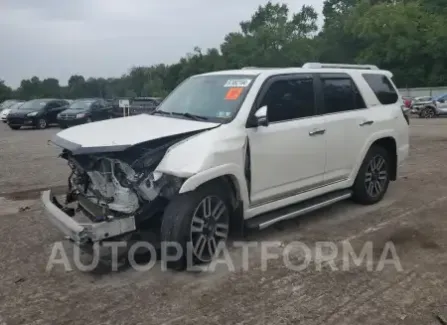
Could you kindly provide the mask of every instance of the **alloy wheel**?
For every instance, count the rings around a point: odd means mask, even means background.
[[[434,114],[435,115],[433,110],[429,108],[428,108],[424,110],[424,117],[427,118],[433,118]]]
[[[384,190],[388,179],[388,175],[387,164],[384,158],[380,155],[376,155],[376,156],[372,158],[367,167],[365,175],[365,185],[366,191],[370,197],[374,198],[380,195]]]
[[[45,119],[39,119],[38,124],[39,128],[41,129],[45,129],[47,125],[47,123]]]
[[[190,227],[191,231],[190,236],[194,257],[200,261],[206,263],[212,260],[216,252],[219,243],[225,242],[228,236],[229,228],[229,213],[223,200],[216,196],[207,196],[200,202],[194,212]]]

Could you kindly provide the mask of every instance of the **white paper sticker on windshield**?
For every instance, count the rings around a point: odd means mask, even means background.
[[[246,87],[250,84],[251,80],[252,79],[230,79],[225,83],[224,87],[235,88]]]

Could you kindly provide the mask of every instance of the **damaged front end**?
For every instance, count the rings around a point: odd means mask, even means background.
[[[183,182],[181,178],[155,171],[169,147],[186,137],[177,137],[152,141],[130,147],[122,151],[76,154],[65,148],[60,156],[67,161],[71,171],[68,181],[68,191],[63,205],[48,191],[43,193],[42,199],[50,215],[50,220],[72,240],[80,244],[99,242],[108,239],[127,236],[142,228],[155,227],[159,224],[164,209],[171,198],[177,194]]]

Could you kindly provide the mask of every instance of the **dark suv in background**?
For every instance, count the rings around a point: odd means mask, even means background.
[[[15,110],[10,112],[7,116],[7,122],[10,128],[15,130],[19,129],[23,126],[32,126],[39,129],[46,129],[50,124],[57,123],[57,114],[66,109],[69,103],[65,100],[50,98],[48,99],[37,99],[28,101]]]
[[[112,105],[104,99],[98,98],[86,98],[82,99],[78,99],[74,101],[69,105],[67,109],[61,112],[57,115],[57,119],[58,123],[61,128],[65,128],[70,126],[82,124],[111,118],[111,113]]]
[[[162,100],[161,98],[153,97],[136,97],[132,99],[129,109],[129,115],[136,115],[144,113],[149,113],[155,110],[156,107],[160,104]]]

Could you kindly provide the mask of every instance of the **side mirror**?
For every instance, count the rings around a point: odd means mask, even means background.
[[[262,106],[262,107],[258,109],[254,115],[254,116],[256,120],[256,126],[265,126],[265,127],[269,125],[269,122],[267,116],[267,106]]]
[[[445,100],[444,99],[440,99],[439,102],[441,103],[445,103]]]

